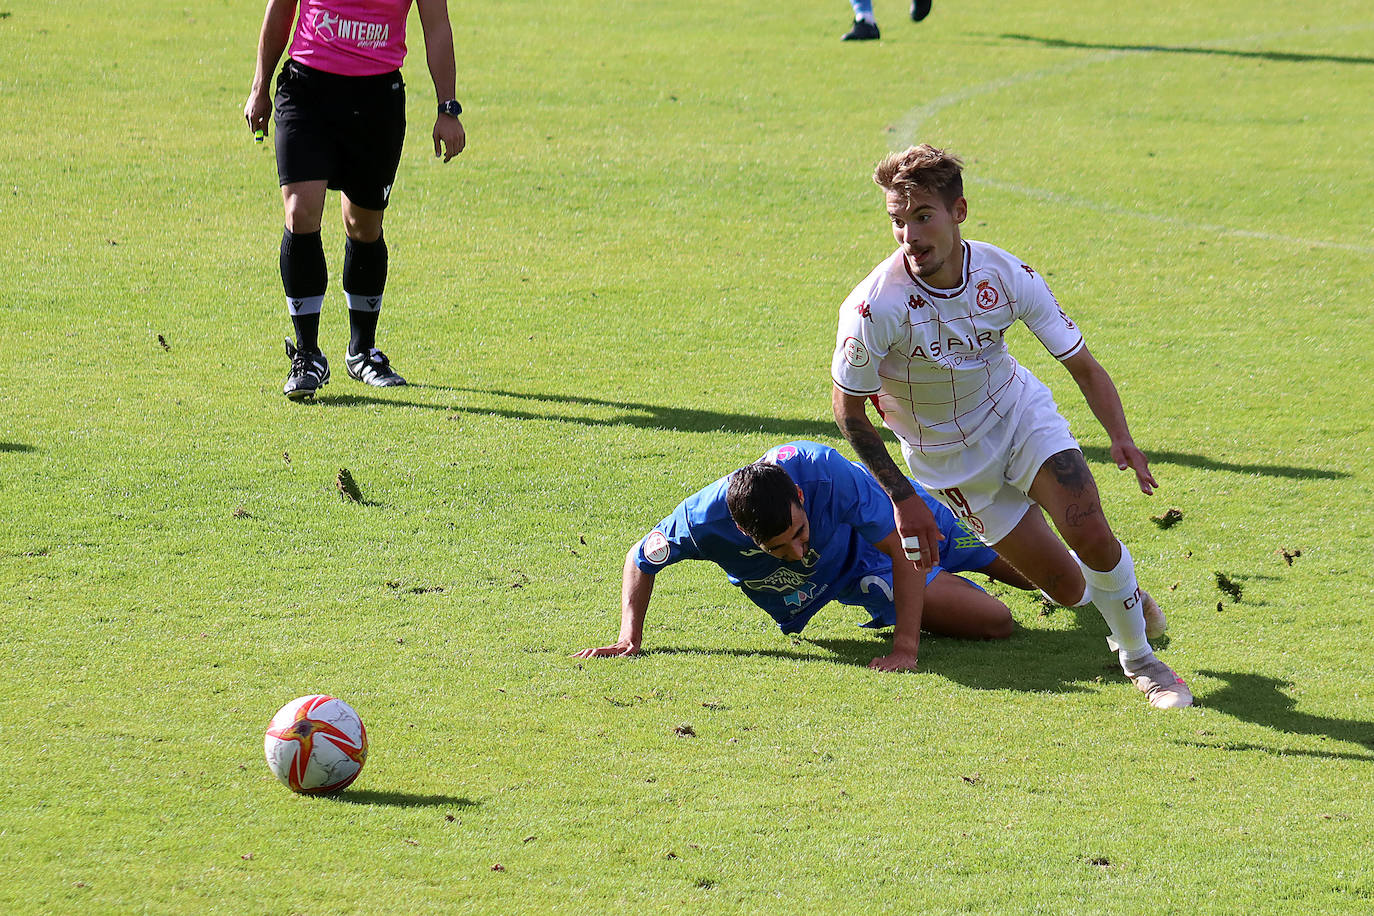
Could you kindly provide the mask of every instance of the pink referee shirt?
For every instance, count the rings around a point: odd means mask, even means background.
[[[301,0],[289,56],[298,62],[319,70],[344,76],[366,76],[389,72],[400,68],[406,54],[405,31],[407,16],[413,0]]]

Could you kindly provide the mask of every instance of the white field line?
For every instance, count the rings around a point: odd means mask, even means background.
[[[1288,235],[1247,230],[1216,224],[1210,224],[1141,210],[1061,193],[993,179],[969,176],[970,183],[1024,196],[1064,206],[1074,207],[1114,216],[1129,217],[1154,223],[1175,226],[1186,230],[1270,242],[1279,242],[1287,246],[1301,246],[1346,251],[1363,254],[1374,254],[1374,245],[1336,242],[1324,240],[1300,238]]]
[[[1315,240],[1198,222],[1158,213],[1154,213],[990,178],[969,176],[972,183],[1061,205],[1077,207],[1111,215],[1130,217],[1160,224],[1173,225],[1190,230],[1264,241],[1272,241],[1374,255],[1374,245]],[[937,116],[945,109],[984,95],[1066,74],[1131,55],[1167,53],[1141,49],[1095,52],[1071,62],[1007,76],[958,90],[911,109],[897,121],[894,138],[898,141],[894,149],[915,143],[924,124]],[[1362,23],[1323,29],[1293,29],[1262,35],[1253,35],[1211,42],[1198,47],[1222,48],[1296,36],[1309,37],[1324,34],[1343,34],[1374,29],[1374,23]]]

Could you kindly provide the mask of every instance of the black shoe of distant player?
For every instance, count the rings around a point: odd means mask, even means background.
[[[308,352],[298,349],[288,338],[285,342],[286,354],[290,360],[290,370],[282,392],[294,402],[313,398],[319,389],[329,382],[330,372],[326,358],[321,352]]]
[[[910,18],[914,21],[919,22],[928,16],[931,11],[932,5],[932,0],[913,0],[910,10]]]
[[[842,36],[842,41],[852,41],[875,40],[880,38],[879,29],[875,22],[870,22],[860,19],[855,19],[851,31]]]
[[[391,367],[388,359],[380,349],[374,347],[365,352],[357,354],[348,353],[345,360],[348,373],[355,379],[375,387],[389,387],[406,385],[407,381]]]

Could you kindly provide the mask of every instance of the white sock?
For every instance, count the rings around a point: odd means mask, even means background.
[[[1128,667],[1128,663],[1152,655],[1152,650],[1145,635],[1145,625],[1141,603],[1141,595],[1131,555],[1123,543],[1120,560],[1114,569],[1106,572],[1090,569],[1075,554],[1071,554],[1080,567],[1087,584],[1086,595],[1108,624],[1111,634],[1108,638],[1108,645],[1115,649],[1124,668]]]
[[[856,19],[867,23],[876,25],[875,13],[869,12],[867,13],[861,13],[857,15]]]
[[[289,315],[294,316],[321,314],[325,295],[321,295],[299,298],[286,297]]]
[[[1044,590],[1040,590],[1039,593],[1045,602],[1059,606],[1075,608],[1083,607],[1091,603],[1091,601],[1086,586],[1084,592],[1080,599],[1076,603],[1065,605],[1061,605],[1050,596]]]
[[[353,311],[376,312],[380,310],[383,296],[379,294],[372,296],[366,296],[349,292],[345,289],[344,293],[348,309]]]

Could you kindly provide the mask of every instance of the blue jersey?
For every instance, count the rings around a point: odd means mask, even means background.
[[[800,489],[810,532],[809,554],[799,562],[785,562],[766,553],[736,526],[726,504],[729,475],[686,498],[673,512],[641,540],[634,555],[639,570],[652,575],[677,562],[690,559],[709,560],[722,568],[731,582],[779,623],[785,632],[797,632],[825,604],[832,600],[869,605],[853,598],[860,580],[876,575],[891,580],[891,559],[873,546],[896,530],[891,500],[863,464],[850,461],[834,449],[814,442],[796,441],[773,448],[763,458],[784,467]],[[941,544],[942,555],[964,547],[967,562],[979,562],[961,568],[981,568],[997,556],[959,525],[952,513],[917,486],[917,491],[933,511],[946,538]],[[876,623],[880,614],[871,608]]]

